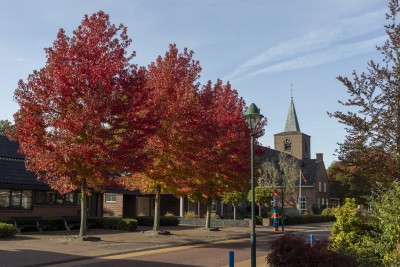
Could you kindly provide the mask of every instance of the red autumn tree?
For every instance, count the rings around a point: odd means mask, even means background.
[[[231,88],[229,83],[225,84],[219,79],[215,85],[210,82],[206,85],[200,93],[200,101],[202,109],[200,117],[202,128],[196,135],[198,146],[196,160],[194,164],[195,168],[195,172],[192,178],[188,182],[187,186],[192,194],[201,194],[207,204],[206,228],[210,227],[211,202],[213,198],[221,198],[225,192],[232,191],[242,191],[249,185],[250,165],[249,159],[250,145],[249,130],[244,115],[245,104],[242,98],[239,98],[237,91]],[[262,126],[259,132],[262,134]],[[261,125],[265,124],[265,119]]]
[[[20,151],[26,155],[26,163],[27,169],[34,172],[54,189],[62,194],[80,188],[82,194],[81,203],[81,221],[80,236],[86,236],[87,196],[92,189],[101,191],[114,180],[122,165],[118,159],[124,157],[124,151],[130,152],[135,149],[140,152],[140,143],[147,129],[139,130],[143,118],[147,117],[139,106],[144,79],[143,70],[138,70],[129,63],[134,54],[127,56],[126,50],[131,42],[126,33],[126,27],[113,25],[109,21],[109,16],[101,11],[90,16],[85,15],[81,24],[73,33],[73,38],[67,36],[61,28],[52,47],[45,49],[47,57],[46,65],[38,71],[34,70],[26,82],[20,81],[15,93],[15,100],[21,107],[15,115],[15,132],[13,136],[20,144]],[[130,157],[139,166],[143,161],[139,153]],[[127,123],[127,115],[131,118],[136,114],[136,121],[132,119]]]
[[[144,169],[141,173],[132,171],[130,176],[124,177],[123,184],[130,189],[138,188],[145,192],[155,193],[155,206],[153,231],[158,231],[160,224],[160,198],[162,190],[169,193],[176,193],[186,179],[190,177],[195,155],[194,150],[196,139],[199,107],[198,102],[198,85],[196,81],[201,70],[199,62],[192,60],[193,52],[186,49],[181,54],[175,45],[170,45],[169,50],[164,57],[159,56],[156,61],[150,64],[148,68],[148,74],[145,88],[148,95],[147,104],[152,118],[159,127],[147,140],[145,146],[148,158]]]

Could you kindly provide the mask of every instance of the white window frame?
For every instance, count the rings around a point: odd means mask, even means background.
[[[307,204],[307,199],[306,197],[302,197],[298,199],[298,206],[299,210],[303,210],[302,211],[306,210]]]
[[[104,200],[105,198],[105,203],[116,203],[117,201],[117,194],[115,193],[105,193]]]

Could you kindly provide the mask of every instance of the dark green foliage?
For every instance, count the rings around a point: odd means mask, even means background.
[[[166,216],[161,216],[160,219],[160,226],[175,226],[179,225],[179,219],[178,217]],[[154,221],[154,217],[152,216],[140,216],[135,219],[138,221],[138,225],[143,226],[153,226]]]
[[[135,231],[137,228],[138,222],[136,219],[126,218],[103,217],[91,217],[93,218],[88,218],[88,223],[92,223],[94,224],[93,228],[110,229],[118,230],[123,231]]]
[[[336,221],[335,216],[331,215],[301,215],[291,216],[287,215],[286,217],[285,215],[285,225],[292,225],[301,224],[314,223],[327,222]]]
[[[44,225],[49,225],[49,227],[45,229],[48,230],[65,230],[65,228],[63,220],[61,217],[48,217],[50,218],[45,218],[41,219],[41,223],[46,224]]]
[[[16,232],[14,225],[6,223],[1,223],[0,221],[0,238],[3,238],[15,236]]]
[[[312,247],[302,236],[297,236],[292,233],[288,233],[280,238],[269,242],[272,252],[267,257],[267,261],[271,267],[285,267],[283,266],[292,267],[307,267],[311,266],[316,267],[355,267],[356,263],[351,257],[342,255],[336,252],[330,250],[327,241],[317,241]]]
[[[262,225],[262,223],[263,217],[259,216],[255,216],[256,220],[256,225]]]
[[[11,218],[0,218],[0,223],[14,224],[13,223],[13,222]]]
[[[136,219],[126,218],[102,217],[89,217],[87,223],[93,226],[89,227],[91,228],[108,229],[112,229],[124,231],[136,231],[138,223]],[[50,230],[61,231],[66,230],[63,219],[60,217],[49,217],[47,218],[43,218],[40,220],[41,224],[50,226],[44,230]],[[12,223],[11,219],[7,218],[1,218],[0,223],[5,222]],[[36,228],[32,228],[32,230],[36,230]]]

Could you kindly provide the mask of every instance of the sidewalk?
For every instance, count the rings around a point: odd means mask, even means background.
[[[177,226],[173,227],[162,227],[162,230],[169,230],[172,235],[156,235],[143,232],[152,229],[149,227],[139,227],[136,232],[123,232],[114,230],[92,229],[88,231],[88,235],[102,238],[101,241],[82,241],[77,238],[78,231],[68,232],[64,231],[32,232],[20,234],[14,238],[6,239],[0,239],[0,267],[7,266],[7,267],[18,266],[44,266],[59,263],[63,263],[86,259],[93,257],[100,257],[109,256],[134,252],[189,245],[244,238],[249,238],[251,230],[247,228],[231,227],[220,228],[220,231],[212,231],[198,230],[192,226]],[[293,226],[286,226],[284,230],[289,231],[304,232],[319,225],[326,227],[326,223],[322,224],[318,224]],[[260,227],[256,228],[257,236],[279,234],[283,232],[274,232],[272,227]]]

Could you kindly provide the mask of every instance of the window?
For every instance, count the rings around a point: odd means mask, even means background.
[[[73,193],[68,193],[66,194],[65,195],[65,204],[68,205],[73,205],[74,203],[74,198],[75,194]]]
[[[46,194],[46,204],[55,204],[56,198],[56,192],[52,191],[47,191]]]
[[[326,183],[324,181],[324,193],[328,192],[327,191]]]
[[[32,205],[32,191],[24,190],[14,190],[0,189],[0,208],[5,209],[30,209]]]
[[[22,191],[16,190],[12,190],[11,193],[11,207],[16,208],[17,208],[21,207],[22,193]]]
[[[217,212],[217,201],[214,199],[212,199],[212,203],[211,212]]]
[[[291,140],[287,138],[284,143],[284,148],[285,152],[291,152],[292,143]]]
[[[299,197],[298,204],[299,210],[306,210],[306,197],[301,197],[300,199]]]
[[[322,186],[320,181],[319,184],[319,192],[322,192]]]
[[[36,191],[35,194],[35,203],[38,204],[45,204],[46,200],[46,191]]]
[[[8,208],[10,205],[10,190],[6,190],[0,189],[0,208]]]
[[[117,194],[113,193],[106,193],[105,196],[105,202],[108,203],[116,203],[117,198],[116,200],[116,198]]]
[[[26,209],[30,209],[32,205],[32,191],[22,191],[21,202],[21,204],[22,208]]]
[[[64,195],[58,193],[54,191],[37,191],[35,192],[35,196],[34,198],[35,204],[46,205],[76,205],[77,203],[75,197],[78,194],[74,193],[68,193]]]

